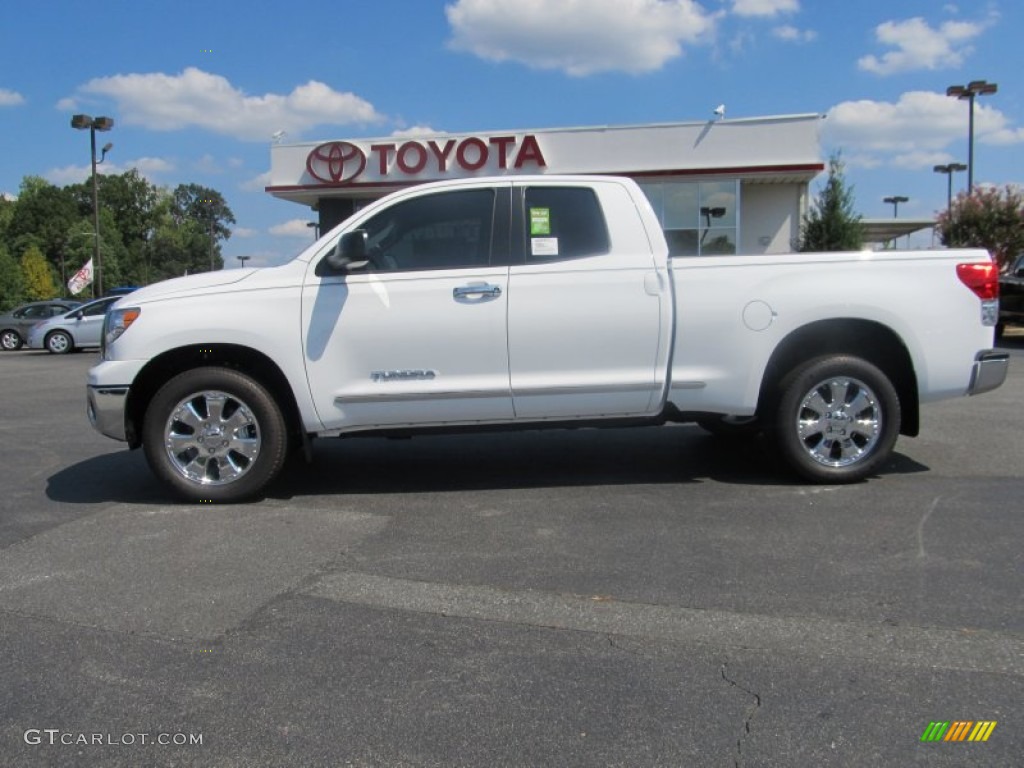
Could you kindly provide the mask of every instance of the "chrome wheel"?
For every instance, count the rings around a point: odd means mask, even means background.
[[[246,474],[254,465],[260,454],[262,440],[260,427],[251,407],[238,396],[223,391],[211,390],[197,392],[182,399],[172,410],[164,428],[164,441],[166,454],[173,468],[186,480],[206,486],[217,486],[234,482]]]
[[[826,467],[844,467],[855,463],[872,452],[882,432],[883,416],[877,395],[863,382],[851,377],[834,377],[818,383],[804,396],[800,404],[795,426],[801,442],[812,459]]]
[[[871,362],[849,355],[833,355],[811,360],[796,368],[781,382],[778,399],[773,408],[776,414],[771,427],[771,436],[783,458],[796,472],[815,482],[848,483],[863,480],[881,467],[891,454],[900,430],[901,418],[900,400],[894,385],[885,373]]]

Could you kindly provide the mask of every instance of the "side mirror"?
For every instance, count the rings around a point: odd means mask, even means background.
[[[326,258],[327,264],[335,271],[351,271],[365,267],[369,262],[366,255],[366,245],[367,235],[364,230],[356,230],[342,235],[334,249]]]
[[[74,316],[76,320],[82,320],[84,316],[84,313],[80,310],[79,310],[75,312]]]

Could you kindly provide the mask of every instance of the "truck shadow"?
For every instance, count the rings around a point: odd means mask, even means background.
[[[85,504],[107,502],[142,504],[166,504],[169,500],[169,495],[149,470],[141,451],[120,450],[98,456],[70,465],[48,477],[45,493],[50,500],[66,503]]]
[[[805,486],[774,459],[768,442],[759,438],[736,441],[714,438],[695,427],[687,427],[501,433],[418,437],[413,439],[360,438],[315,440],[312,464],[294,456],[265,496],[272,499],[291,499],[322,495],[420,493],[625,485],[653,485],[716,482],[732,485]],[[65,503],[100,503],[165,504],[178,503],[150,472],[141,451],[117,451],[74,464],[48,477],[46,494],[49,499]],[[926,467],[897,452],[881,474],[896,475],[929,471]]]
[[[274,499],[338,493],[382,494],[614,485],[685,484],[712,481],[733,485],[788,486],[806,485],[777,462],[767,441],[760,438],[737,441],[714,438],[695,427],[533,432],[426,437],[404,440],[376,438],[316,441],[312,465],[295,460],[269,492]],[[882,474],[906,474],[927,471],[927,467],[896,453]]]

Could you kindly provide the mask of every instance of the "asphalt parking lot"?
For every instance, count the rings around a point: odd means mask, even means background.
[[[91,431],[84,413],[84,378],[94,353],[58,357],[29,351],[0,354],[2,492],[0,509],[0,763],[15,766],[698,766],[1024,766],[1024,333],[1005,341],[1013,357],[1008,383],[989,395],[925,406],[921,438],[900,438],[896,455],[879,478],[852,487],[806,486],[780,472],[763,442],[724,444],[693,427],[319,442],[311,466],[295,459],[265,500],[240,506],[182,505],[169,498],[136,453]],[[986,742],[921,742],[933,721],[997,722]]]

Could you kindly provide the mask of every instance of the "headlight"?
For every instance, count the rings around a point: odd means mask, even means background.
[[[103,350],[104,354],[108,346],[121,336],[138,318],[141,314],[141,308],[129,307],[109,311],[104,318],[103,339]]]

